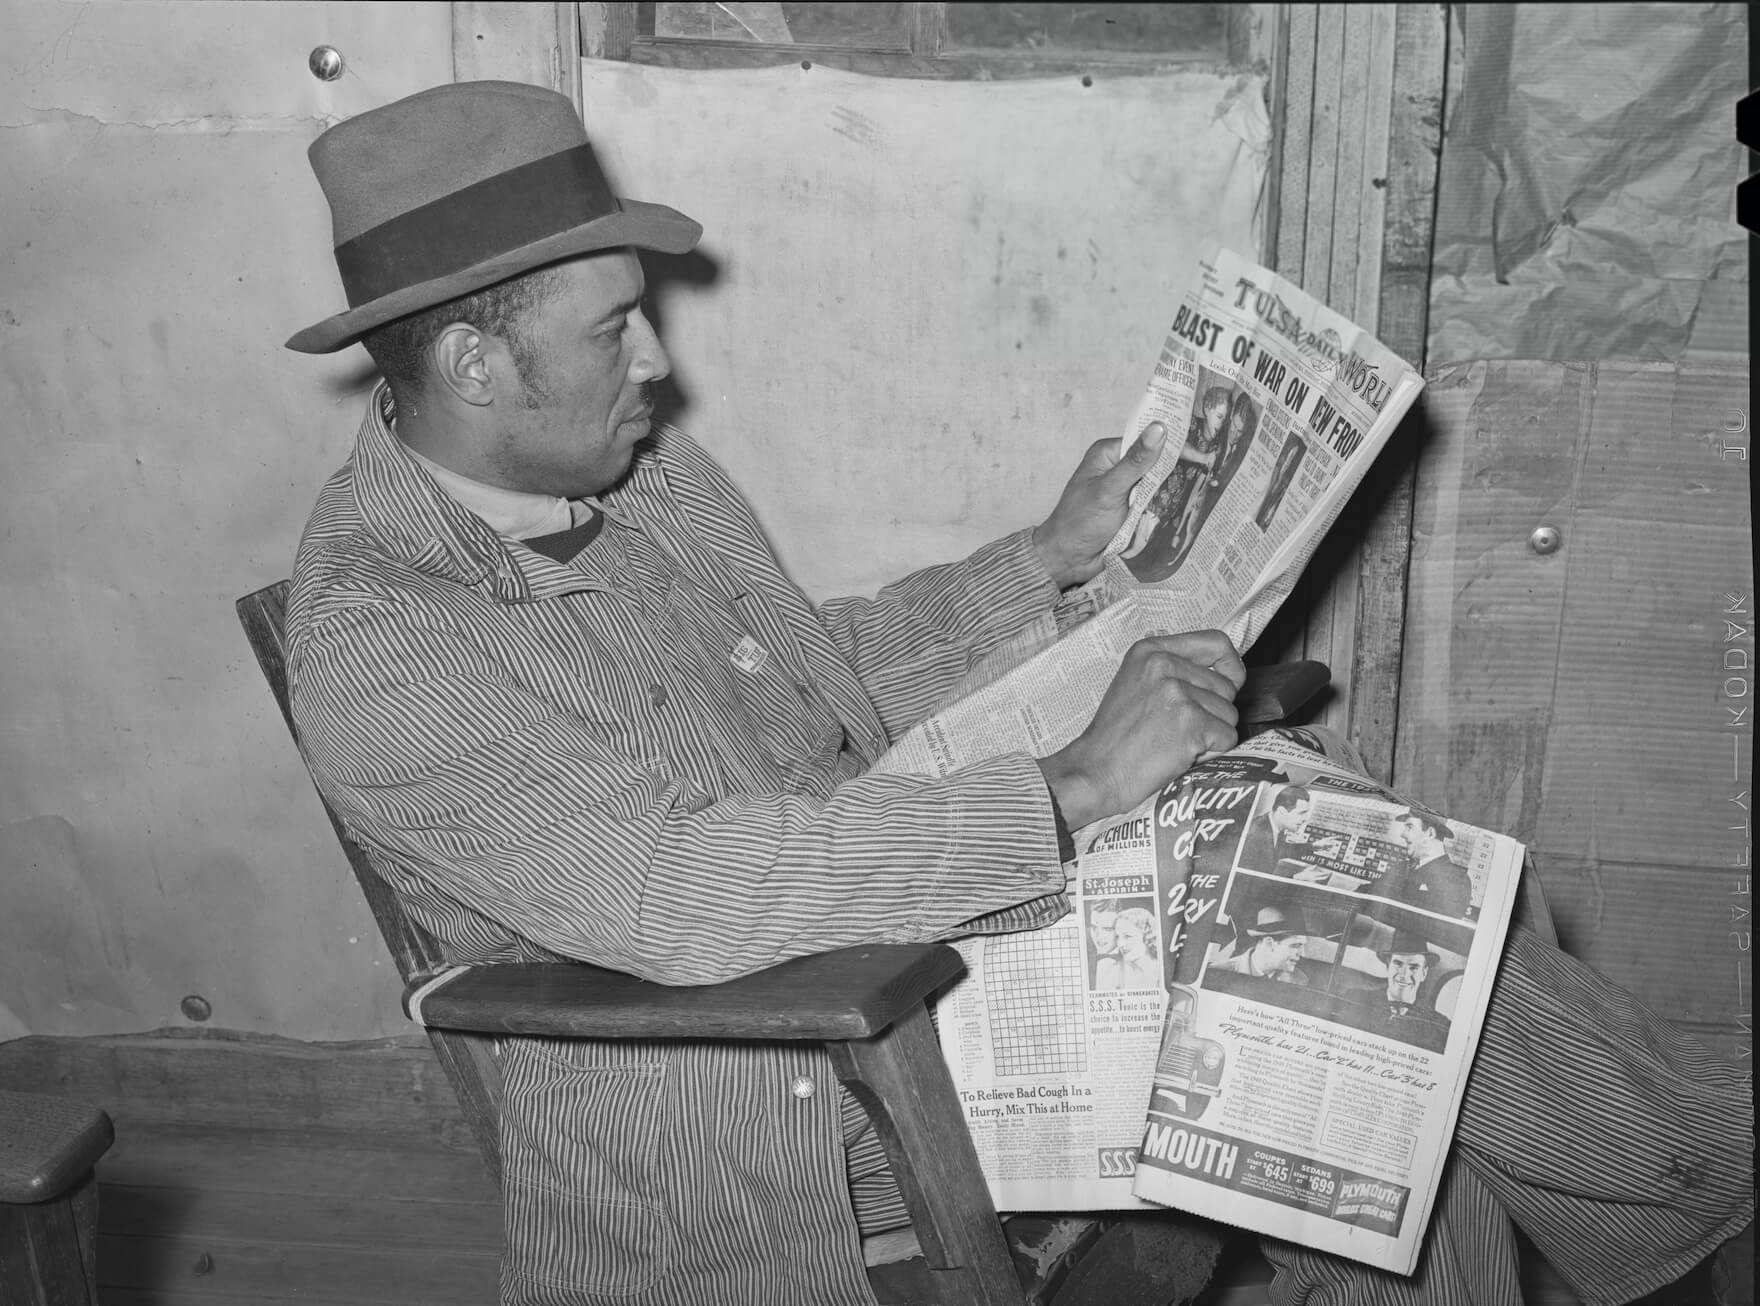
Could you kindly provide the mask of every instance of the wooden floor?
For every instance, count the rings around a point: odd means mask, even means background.
[[[318,1045],[258,1037],[138,1036],[82,1039],[27,1038],[0,1045],[0,1086],[92,1103],[110,1112],[117,1141],[99,1166],[99,1273],[102,1306],[258,1306],[294,1302],[332,1306],[487,1306],[495,1301],[500,1232],[499,1199],[449,1087],[424,1040]],[[1200,1306],[1265,1306],[1269,1270],[1247,1239],[1239,1239]],[[1754,1306],[1752,1228],[1715,1277],[1714,1294],[1658,1293],[1653,1306]],[[1577,1306],[1577,1300],[1543,1261],[1530,1257],[1523,1266],[1528,1306]]]

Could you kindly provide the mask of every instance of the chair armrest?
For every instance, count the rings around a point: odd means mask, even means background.
[[[708,986],[669,986],[582,964],[519,964],[463,968],[447,979],[413,982],[405,996],[406,1012],[425,1026],[484,1033],[597,1038],[702,1038],[732,1040],[843,1040],[871,1038],[964,971],[959,953],[943,944],[869,945],[794,959],[734,980]],[[414,1011],[410,999],[424,989]]]
[[[1309,660],[1248,667],[1246,679],[1235,700],[1241,725],[1265,725],[1283,721],[1292,716],[1330,684],[1330,670],[1325,664]]]
[[[42,1203],[61,1197],[89,1171],[114,1141],[113,1125],[106,1112],[90,1105],[47,1096],[0,1090],[0,1204],[19,1205]]]

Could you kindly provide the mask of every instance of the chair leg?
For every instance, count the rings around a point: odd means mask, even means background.
[[[912,1220],[942,1302],[962,1306],[1025,1306],[1025,1298],[949,1074],[924,1007],[919,1006],[873,1039],[826,1043],[841,1079],[871,1115]]]
[[[90,1172],[75,1188],[55,1199],[26,1206],[0,1203],[0,1301],[7,1306],[96,1306],[96,1244],[97,1182]]]

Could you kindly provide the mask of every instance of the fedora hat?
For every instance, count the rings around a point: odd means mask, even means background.
[[[1246,929],[1247,935],[1255,940],[1264,938],[1279,939],[1298,935],[1310,937],[1311,931],[1304,919],[1298,915],[1290,914],[1275,906],[1267,906],[1259,909],[1254,924]]]
[[[701,225],[668,207],[615,197],[596,160],[572,101],[555,91],[521,83],[482,81],[439,86],[355,116],[322,133],[307,154],[331,210],[335,256],[349,308],[290,337],[287,348],[306,353],[329,353],[351,344],[378,326],[565,258],[626,245],[677,254],[696,246]]]

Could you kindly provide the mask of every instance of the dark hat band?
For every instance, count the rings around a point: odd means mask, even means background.
[[[503,254],[621,211],[588,144],[582,144],[538,159],[476,182],[375,226],[335,247],[335,256],[350,309],[408,287],[450,276]]]

